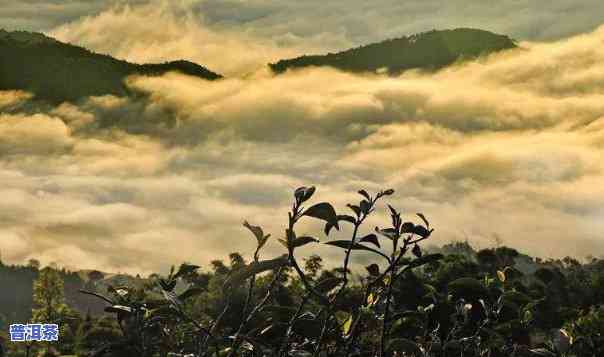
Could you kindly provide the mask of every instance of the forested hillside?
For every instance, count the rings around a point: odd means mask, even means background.
[[[306,56],[283,60],[270,64],[270,68],[277,73],[281,73],[287,70],[312,66],[328,66],[343,70],[354,72],[374,72],[384,70],[392,74],[396,74],[409,69],[419,69],[432,70],[441,68],[461,60],[473,59],[481,55],[485,55],[495,52],[516,47],[514,41],[508,37],[477,29],[453,29],[455,30],[431,31],[406,37],[402,37],[347,50],[342,52],[319,55]]]
[[[39,33],[19,32],[9,32],[0,29],[0,90],[24,90],[35,94],[36,98],[54,102],[75,101],[81,98],[111,94],[116,95],[128,95],[129,90],[124,83],[126,77],[134,74],[145,75],[159,75],[171,71],[175,71],[209,80],[219,79],[221,76],[199,65],[186,61],[177,61],[159,64],[134,64],[105,55],[97,54],[80,47],[62,43]]]
[[[67,101],[76,101],[82,98],[110,94],[123,96],[133,94],[124,83],[125,78],[133,74],[154,76],[174,71],[209,80],[216,80],[222,76],[198,64],[182,60],[158,64],[134,64],[105,55],[95,53],[80,47],[63,43],[39,33],[0,31],[0,90],[22,90],[36,94],[36,98],[56,103]],[[454,29],[456,30],[433,31],[385,41],[326,55],[306,56],[282,60],[269,65],[274,72],[281,73],[287,70],[311,66],[328,66],[351,72],[374,72],[384,70],[394,75],[408,69],[439,69],[460,60],[466,60],[516,46],[510,38],[485,31],[472,29]]]

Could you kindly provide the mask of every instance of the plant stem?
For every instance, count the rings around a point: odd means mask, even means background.
[[[256,278],[256,275],[253,275],[250,280],[246,298],[243,308],[242,316],[246,316],[246,313],[250,303],[253,292],[254,287]],[[246,322],[246,318],[242,318],[242,320],[235,335],[235,338],[231,346],[231,350],[228,357],[232,357],[234,352],[238,347],[240,341],[239,337],[243,330],[245,326]]]
[[[382,323],[382,334],[380,342],[380,357],[385,356],[385,344],[389,334],[388,327],[389,329],[388,322],[389,324],[390,308],[393,285],[394,273],[395,269],[390,270],[390,281],[388,282],[388,286],[384,316]]]
[[[293,325],[298,317],[299,317],[305,304],[307,303],[309,296],[308,294],[303,297],[303,298],[298,306],[297,310],[296,311],[290,320],[288,324],[288,328],[283,342],[278,352],[278,357],[279,355],[280,357],[283,352],[287,353],[287,349],[289,345],[289,340],[291,336]]]

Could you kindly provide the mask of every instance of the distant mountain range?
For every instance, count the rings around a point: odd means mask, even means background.
[[[160,75],[170,71],[175,71],[205,79],[212,80],[218,79],[222,76],[194,63],[182,60],[158,64],[135,64],[113,58],[114,57],[94,53],[81,47],[63,43],[39,33],[32,33],[19,31],[11,33],[0,29],[0,90],[17,89],[34,93],[37,98],[53,102],[74,101],[84,97],[110,94],[117,95],[128,95],[129,91],[124,82],[125,77],[136,74],[143,75]]]
[[[495,34],[490,32],[476,29],[461,28],[452,30],[431,31],[406,37],[388,40],[351,49],[341,52],[324,55],[303,56],[291,59],[282,60],[269,65],[274,72],[281,73],[287,70],[315,66],[328,66],[342,70],[354,72],[375,72],[384,71],[391,74],[397,74],[410,69],[417,69],[436,70],[452,64],[458,61],[472,59],[495,52],[516,47],[515,42],[507,36]]]
[[[0,30],[0,90],[18,89],[34,93],[36,98],[54,103],[77,100],[85,97],[111,94],[120,96],[132,94],[124,82],[125,77],[135,74],[153,76],[175,71],[207,80],[217,80],[223,76],[197,64],[182,60],[158,64],[134,64],[105,55],[94,53],[84,48],[60,42],[43,34],[19,31],[11,32]],[[471,59],[494,52],[517,47],[509,37],[475,29],[456,29],[454,30],[434,31],[385,41],[327,55],[306,56],[278,61],[269,65],[273,72],[282,73],[288,70],[312,66],[328,66],[351,72],[386,72],[394,75],[409,69],[435,70],[459,61]]]

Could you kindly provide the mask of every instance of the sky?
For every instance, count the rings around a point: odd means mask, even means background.
[[[0,90],[0,254],[4,262],[21,263],[32,258],[73,268],[136,273],[163,271],[186,260],[202,265],[236,250],[249,257],[256,241],[242,225],[243,220],[262,227],[274,237],[264,253],[265,259],[284,252],[276,240],[283,235],[294,188],[316,184],[315,202],[331,201],[339,213],[347,213],[346,204],[359,200],[358,190],[396,189],[389,202],[412,221],[416,212],[424,213],[434,228],[433,245],[464,239],[479,248],[492,246],[497,239],[528,254],[545,257],[604,256],[604,26],[604,2],[551,0],[546,8],[528,0],[315,1],[241,0],[204,1],[4,0],[0,5],[0,27],[43,32],[58,39],[135,62],[155,62],[187,58],[225,75],[225,80],[210,82],[173,73],[154,78],[130,77],[127,86],[149,94],[148,98],[94,97],[49,108],[32,108],[31,93]],[[326,68],[303,70],[275,77],[266,71],[266,63],[306,53],[323,53],[426,30],[474,26],[517,38],[521,48],[430,74],[408,72],[396,78],[377,75],[353,75]],[[347,237],[347,228],[327,239],[314,221],[302,222],[299,231],[324,240]],[[301,256],[317,252],[333,263],[341,256],[337,249],[316,244],[302,249]],[[383,204],[365,229],[389,223]],[[359,254],[354,261],[364,265],[370,258]]]

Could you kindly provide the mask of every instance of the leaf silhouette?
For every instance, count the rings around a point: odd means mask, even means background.
[[[301,187],[295,190],[295,191],[294,195],[298,203],[299,204],[300,204],[306,201],[311,198],[314,193],[316,189],[314,186],[310,186],[312,187]]]
[[[417,258],[421,258],[422,257],[422,253],[421,249],[418,244],[415,244],[412,250],[412,252]]]
[[[392,189],[388,189],[384,191],[383,190],[382,195],[386,196],[390,196],[390,195],[394,194],[395,191]]]
[[[379,276],[380,274],[380,270],[378,265],[374,263],[366,267],[366,269],[369,273],[370,275],[375,276]]]
[[[338,217],[332,205],[326,202],[322,202],[308,208],[303,214],[303,215],[323,220],[329,223],[339,230]]]
[[[180,267],[178,271],[174,276],[173,278],[175,279],[182,276],[189,274],[195,271],[201,267],[198,267],[200,266],[183,263]]]
[[[292,246],[295,248],[300,247],[313,242],[319,242],[319,240],[315,238],[308,236],[302,236],[297,238],[292,242]]]
[[[262,261],[254,262],[240,269],[228,278],[224,285],[226,287],[236,286],[240,284],[247,279],[252,276],[266,271],[278,269],[280,267],[288,263],[288,255],[283,255],[283,256],[270,260],[266,260]]]
[[[263,247],[266,243],[271,234],[265,235],[261,227],[257,226],[250,225],[247,221],[244,221],[243,225],[247,228],[253,233],[257,240],[259,249]]]
[[[375,234],[368,234],[360,239],[359,242],[366,242],[371,243],[378,247],[378,248],[382,248],[381,247],[379,243],[378,238]]]
[[[345,249],[358,250],[363,250],[372,252],[381,256],[390,261],[390,258],[381,252],[377,250],[363,245],[358,243],[353,243],[349,241],[343,240],[340,240],[336,241],[327,242],[324,244],[332,245],[341,248]]]
[[[362,189],[357,192],[362,195],[364,197],[369,201],[371,201],[371,198],[369,194],[364,190]]]
[[[428,221],[422,213],[416,213],[416,215],[422,219],[428,229],[430,226]]]
[[[397,236],[398,235],[396,230],[392,228],[380,229],[377,227],[375,227],[375,231],[381,235],[386,237],[390,239],[395,239]]]

